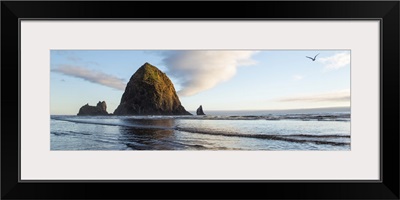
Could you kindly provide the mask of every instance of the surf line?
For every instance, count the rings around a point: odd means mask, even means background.
[[[295,139],[286,137],[284,135],[280,136],[276,135],[256,134],[243,134],[237,133],[215,132],[217,131],[212,132],[194,129],[188,129],[176,127],[176,130],[181,131],[193,133],[222,136],[233,137],[255,138],[260,139],[275,140],[291,142],[300,143],[305,143],[324,144],[338,146],[350,145],[350,143],[342,142],[323,141],[319,140],[317,140]],[[288,135],[289,137],[292,135]]]
[[[87,121],[75,120],[65,119],[53,118],[53,120],[65,121],[68,122],[84,124],[104,125],[107,126],[119,126],[131,128],[136,128],[149,129],[153,129],[170,130],[175,130],[175,127],[168,127],[158,126],[154,126],[148,125],[150,126],[142,125],[136,125],[130,124],[132,125],[117,123],[109,123],[99,122]]]
[[[232,137],[236,137],[253,138],[260,139],[275,140],[291,142],[300,143],[307,143],[322,144],[338,146],[350,145],[350,143],[342,142],[323,141],[319,140],[294,139],[288,137],[323,137],[321,136],[313,136],[301,134],[295,135],[280,135],[254,134],[248,134],[232,133],[213,131],[213,132],[202,130],[186,128],[182,128],[177,126],[175,127],[151,126],[139,125],[131,125],[115,123],[107,123],[87,121],[53,118],[55,120],[70,122],[74,123],[91,124],[100,125],[115,126],[119,126],[131,128],[151,129],[168,130],[174,130],[192,133],[212,135]],[[339,137],[351,137],[349,136],[336,136]]]

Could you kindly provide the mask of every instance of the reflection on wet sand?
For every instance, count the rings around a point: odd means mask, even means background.
[[[134,125],[140,125],[148,127],[161,128],[165,128],[163,129],[169,128],[173,128],[175,124],[175,120],[173,119],[131,119],[133,118],[129,119],[122,119],[120,120],[126,123]]]
[[[175,124],[173,119],[148,120],[140,119],[121,119],[126,123],[137,125],[142,125],[150,128],[138,128],[120,127],[121,139],[125,139],[123,140],[126,141],[126,145],[130,148],[134,149],[147,150],[157,150],[168,149],[167,143],[173,143],[174,137],[174,131],[173,129]]]

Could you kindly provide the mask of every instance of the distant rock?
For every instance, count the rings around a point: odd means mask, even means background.
[[[200,105],[200,107],[196,110],[196,114],[199,115],[205,115],[204,111],[203,113],[202,105]]]
[[[98,102],[96,107],[100,108],[101,110],[106,111],[107,110],[107,106],[105,101],[100,102],[102,101],[100,101]]]
[[[182,106],[173,84],[166,74],[161,71],[156,67],[148,63],[145,63],[134,73],[127,84],[127,85],[121,99],[120,104],[114,112],[114,115],[192,115]]]
[[[108,114],[107,110],[106,112],[107,106],[105,101],[99,101],[97,104],[97,106],[91,106],[88,104],[85,105],[80,108],[78,114],[76,115],[80,116],[84,116],[101,115],[108,115]]]

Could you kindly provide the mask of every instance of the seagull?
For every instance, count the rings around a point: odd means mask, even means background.
[[[317,56],[320,54],[318,52],[318,54],[314,56],[314,58],[307,56],[305,56],[313,61],[315,61]]]

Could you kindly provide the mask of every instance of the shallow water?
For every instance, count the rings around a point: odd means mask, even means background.
[[[236,116],[218,115],[194,116],[55,116],[51,116],[51,150],[271,150],[288,151],[299,150],[303,151],[314,150],[350,150],[350,113],[315,113],[313,114],[277,114]]]

